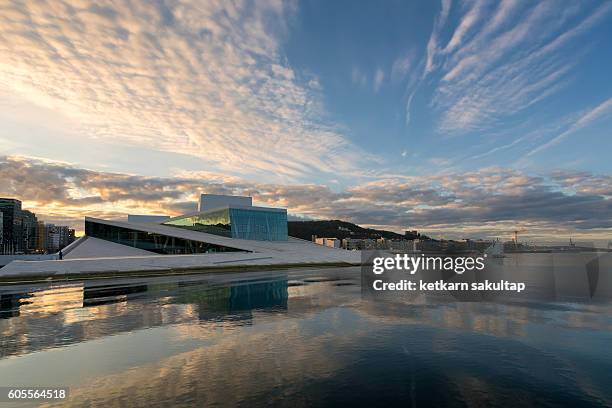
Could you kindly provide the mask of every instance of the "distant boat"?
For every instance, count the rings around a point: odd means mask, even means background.
[[[495,258],[503,258],[505,257],[504,252],[504,247],[502,242],[498,239],[494,241],[492,245],[487,248],[484,252],[486,255]]]

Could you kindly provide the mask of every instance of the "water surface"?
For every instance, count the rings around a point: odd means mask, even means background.
[[[15,386],[70,386],[70,399],[57,406],[315,406],[332,405],[387,406],[394,403],[409,406],[612,406],[612,309],[608,303],[534,302],[431,302],[426,299],[406,301],[399,298],[372,299],[361,295],[359,267],[135,279],[109,280],[0,287],[0,384]]]

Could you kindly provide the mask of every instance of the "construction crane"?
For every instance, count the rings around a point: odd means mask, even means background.
[[[521,229],[519,230],[514,230],[513,233],[513,238],[515,249],[518,245],[518,234],[520,233],[527,232],[527,230],[525,229]]]

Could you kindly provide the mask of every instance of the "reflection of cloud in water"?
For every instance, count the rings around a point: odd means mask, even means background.
[[[245,404],[255,405],[297,398],[296,405],[310,405],[333,397],[367,405],[354,392],[379,394],[383,404],[384,392],[413,399],[415,405],[466,402],[489,405],[518,400],[537,405],[542,395],[560,403],[583,402],[588,398],[603,403],[611,402],[601,373],[609,368],[609,357],[610,305],[522,302],[505,303],[469,302],[434,303],[425,297],[418,297],[413,304],[400,298],[375,299],[362,297],[359,285],[342,285],[360,281],[356,270],[330,271],[326,280],[317,279],[321,271],[270,275],[249,280],[243,275],[239,281],[172,283],[148,282],[145,292],[123,287],[87,290],[95,306],[78,307],[69,302],[58,302],[55,311],[49,306],[56,293],[50,290],[48,300],[40,293],[27,299],[36,299],[16,317],[0,320],[5,354],[30,354],[17,360],[39,361],[34,351],[95,339],[97,358],[110,353],[124,365],[107,368],[94,357],[83,364],[77,359],[69,375],[82,368],[86,374],[79,385],[73,384],[69,406],[96,405],[112,406],[157,405],[171,402],[175,405]],[[60,352],[88,351],[84,344]],[[566,394],[553,395],[559,389],[565,390]],[[114,296],[121,300],[104,303]],[[91,293],[101,294],[101,302]]]
[[[0,356],[18,355],[100,338],[110,335],[166,325],[209,321],[222,327],[253,324],[255,315],[260,320],[270,314],[282,313],[296,317],[315,314],[322,309],[358,303],[359,287],[344,287],[342,291],[337,291],[335,285],[340,280],[334,280],[300,286],[288,286],[287,278],[280,274],[274,279],[246,281],[235,284],[210,285],[205,281],[158,283],[154,280],[147,285],[136,282],[128,285],[120,281],[110,284],[97,285],[90,283],[74,285],[62,285],[11,295],[10,314],[16,318],[0,319],[0,335],[5,345],[0,351]]]
[[[311,379],[318,380],[332,376],[347,364],[345,353],[337,352],[349,348],[361,335],[361,328],[352,328],[346,324],[332,328],[334,335],[311,330],[308,326],[317,323],[312,319],[273,319],[257,327],[234,327],[228,331],[219,330],[218,324],[207,323],[197,325],[182,325],[175,328],[179,337],[195,337],[206,336],[211,345],[169,357],[155,363],[133,368],[127,371],[94,379],[80,387],[72,388],[69,401],[61,406],[81,406],[103,401],[105,406],[153,406],[165,401],[195,403],[196,398],[199,406],[218,404],[234,406],[249,397],[260,403],[282,398],[282,395],[274,395],[274,389],[283,389],[290,393]],[[340,310],[326,312],[327,321],[346,322],[345,318],[335,318],[334,314],[345,313]]]
[[[611,305],[587,305],[573,306],[560,304],[556,307],[551,308],[532,303],[523,305],[519,302],[511,304],[506,304],[475,302],[440,303],[434,304],[413,304],[401,301],[394,302],[387,300],[383,301],[369,300],[362,303],[358,310],[364,317],[389,324],[408,324],[429,326],[440,328],[465,330],[485,334],[504,337],[513,336],[525,336],[528,324],[550,324],[559,327],[576,328],[584,328],[594,330],[612,330],[612,322],[608,317],[612,311]]]

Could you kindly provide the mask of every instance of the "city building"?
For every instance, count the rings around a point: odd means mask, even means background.
[[[388,249],[392,251],[403,252],[415,252],[417,249],[418,240],[391,240],[387,241],[388,243]]]
[[[22,204],[20,200],[9,198],[0,198],[0,254],[10,255],[55,253],[75,240],[75,230],[65,226],[58,226],[51,224],[45,225],[45,223],[37,219],[36,214],[28,210],[22,209]]]
[[[316,244],[330,247],[335,248],[341,248],[341,240],[337,238],[324,238],[316,237],[315,235],[315,241],[314,241]]]
[[[355,250],[390,250],[396,252],[411,252],[416,250],[416,240],[392,239],[380,238],[376,239],[350,238],[346,238],[341,241],[341,248],[352,251]]]
[[[254,241],[288,241],[286,209],[253,206],[251,197],[229,196],[202,194],[198,206],[204,210],[175,217],[130,215],[127,222],[121,221],[111,221],[86,217],[85,222],[85,236],[107,241],[152,253],[168,255],[237,252],[252,252],[252,245],[237,244],[243,240]],[[217,237],[230,238],[222,241]]]
[[[230,195],[225,201],[222,196],[216,196],[212,202],[205,196],[200,201],[201,211],[164,220],[149,219],[144,222],[109,220],[85,217],[85,235],[62,250],[62,259],[72,261],[42,260],[33,262],[13,261],[1,269],[0,274],[13,276],[37,273],[81,273],[85,271],[93,273],[106,271],[121,272],[151,270],[162,271],[240,266],[253,266],[315,264],[354,265],[360,263],[360,253],[341,250],[336,247],[323,246],[287,235],[287,209],[252,206],[241,196],[237,201]],[[61,239],[56,235],[57,227],[47,225],[49,239],[46,245],[54,249],[61,245]]]
[[[346,238],[342,240],[342,248],[350,251],[365,250],[372,250],[377,249],[377,244],[376,240],[372,239]]]
[[[33,212],[26,210],[22,210],[21,215],[22,227],[21,225],[23,244],[23,251],[27,253],[36,252],[36,241],[37,235],[38,221],[36,216]]]
[[[38,221],[37,225],[36,234],[36,252],[41,253],[47,253],[47,228],[46,224],[42,221]]]
[[[0,198],[0,212],[2,212],[3,220],[3,238],[0,247],[0,252],[7,254],[22,253],[24,249],[21,208],[21,201],[16,199],[6,198]]]
[[[57,252],[61,250],[67,246],[75,240],[75,230],[70,228],[67,226],[59,226],[52,224],[46,224],[46,248],[47,252],[53,253]]]
[[[55,224],[47,224],[46,227],[47,232],[46,237],[46,247],[48,252],[55,252],[59,251],[60,245],[60,235],[56,228]]]

